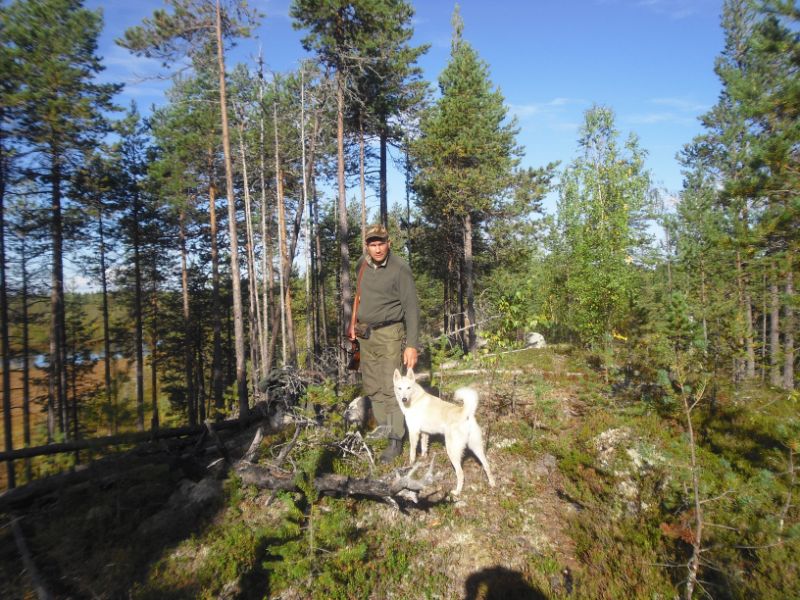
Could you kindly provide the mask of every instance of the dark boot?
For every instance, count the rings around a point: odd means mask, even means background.
[[[380,461],[387,464],[393,462],[395,458],[402,453],[403,445],[403,440],[401,439],[390,437],[386,448],[380,456]]]

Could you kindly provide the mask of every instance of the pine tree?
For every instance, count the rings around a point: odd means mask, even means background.
[[[375,9],[378,13],[378,33],[365,40],[368,45],[364,49],[365,58],[356,78],[358,100],[356,118],[366,133],[376,135],[379,143],[379,220],[388,227],[388,198],[387,175],[388,146],[402,141],[405,134],[403,125],[414,119],[425,99],[427,85],[422,79],[422,71],[416,63],[420,56],[428,51],[428,45],[414,47],[409,44],[413,31],[411,25],[414,15],[413,7],[404,0],[384,0],[375,3]]]
[[[216,47],[217,71],[219,83],[219,99],[221,122],[221,136],[225,169],[230,241],[230,259],[234,317],[237,393],[240,418],[245,419],[249,415],[246,369],[244,323],[238,255],[238,238],[231,149],[228,122],[228,102],[226,88],[226,79],[224,39],[249,35],[250,26],[255,24],[258,14],[249,7],[246,0],[230,0],[223,11],[222,0],[170,0],[172,14],[160,9],[154,12],[152,19],[145,19],[143,25],[129,29],[118,43],[136,53],[146,56],[160,58],[166,66],[183,54],[197,61],[208,57],[210,48]]]
[[[411,150],[416,170],[413,185],[419,196],[420,208],[425,218],[436,230],[436,237],[442,240],[444,265],[441,272],[450,274],[449,296],[458,296],[458,312],[466,317],[466,348],[474,349],[476,338],[474,257],[476,240],[480,240],[480,230],[492,219],[519,200],[525,205],[534,198],[520,182],[531,182],[526,173],[521,174],[517,171],[521,150],[514,140],[518,130],[515,120],[507,120],[507,109],[500,91],[492,88],[488,67],[462,35],[463,24],[457,10],[453,18],[454,29],[449,62],[439,78],[440,98],[421,118],[419,139],[412,142]]]
[[[352,297],[350,278],[349,224],[347,217],[345,145],[345,122],[347,113],[346,98],[354,90],[354,78],[368,59],[364,51],[371,38],[379,34],[381,26],[380,13],[375,9],[381,5],[381,0],[294,0],[290,9],[295,28],[309,31],[302,41],[304,48],[317,54],[320,62],[334,72],[337,115],[337,167],[338,201],[339,278],[341,294],[340,315],[340,329],[343,335],[350,320]]]
[[[51,402],[59,412],[59,425],[62,432],[69,436],[67,404],[67,339],[64,297],[64,270],[63,266],[65,185],[75,167],[82,162],[84,154],[96,147],[98,138],[109,129],[103,112],[113,108],[111,100],[119,85],[99,84],[94,79],[103,69],[96,51],[102,23],[100,13],[84,9],[81,0],[17,0],[9,5],[4,14],[3,28],[22,82],[13,102],[20,108],[20,117],[15,134],[29,150],[33,167],[32,175],[42,186],[41,193],[49,195],[50,224],[52,255],[51,314],[51,345],[50,358],[53,387]]]

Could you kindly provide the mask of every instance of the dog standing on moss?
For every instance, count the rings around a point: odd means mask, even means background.
[[[467,387],[456,390],[453,397],[462,402],[462,406],[446,402],[428,393],[416,382],[413,370],[409,368],[407,376],[402,376],[399,370],[395,369],[393,377],[395,395],[404,416],[409,435],[411,464],[415,462],[417,445],[421,439],[423,457],[427,454],[429,435],[442,434],[445,440],[446,451],[456,473],[457,483],[452,493],[456,497],[463,489],[464,476],[461,463],[465,449],[469,448],[479,460],[486,474],[491,487],[495,487],[495,481],[485,454],[482,431],[475,418],[475,414],[478,404],[478,395],[476,391]]]

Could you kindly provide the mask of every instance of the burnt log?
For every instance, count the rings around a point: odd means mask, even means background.
[[[319,494],[340,497],[359,497],[396,504],[397,500],[409,501],[416,504],[418,500],[419,492],[435,483],[441,477],[432,475],[433,461],[427,473],[423,478],[415,478],[415,473],[421,462],[410,469],[400,469],[389,475],[379,479],[363,478],[356,478],[345,475],[329,473],[316,476],[313,481],[314,488]],[[275,491],[300,491],[294,476],[265,465],[258,465],[242,461],[234,469],[244,484]]]

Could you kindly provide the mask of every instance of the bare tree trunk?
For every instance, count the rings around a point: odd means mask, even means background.
[[[685,591],[685,600],[691,600],[697,583],[697,577],[699,569],[702,544],[702,537],[704,524],[699,476],[699,467],[697,463],[694,433],[691,414],[693,409],[701,399],[704,392],[704,385],[696,394],[694,398],[690,398],[689,393],[684,390],[681,384],[681,392],[686,420],[691,462],[690,463],[695,519],[694,529],[692,539],[692,554],[688,563],[688,576]]]
[[[21,353],[23,364],[22,382],[23,404],[23,437],[24,447],[30,447],[31,443],[30,396],[30,340],[28,300],[28,280],[27,259],[24,239],[20,245],[20,267],[22,280],[21,295],[22,339],[21,343],[22,349]],[[26,481],[30,482],[33,478],[31,460],[25,459]]]
[[[288,362],[287,343],[287,303],[288,297],[286,291],[285,251],[284,239],[286,234],[284,213],[283,184],[283,176],[281,168],[277,117],[277,106],[273,104],[273,115],[275,158],[276,196],[276,206],[278,214],[278,250],[280,307],[282,354],[282,366],[286,366]]]
[[[308,182],[313,175],[313,163],[307,162],[306,141],[305,79],[304,64],[301,64],[301,113],[300,126],[301,148],[302,180],[302,201],[306,209],[304,213],[305,265],[306,333],[306,367],[311,368],[313,364],[314,346],[313,324],[314,304],[312,297],[312,274],[310,213],[311,209],[308,188]]]
[[[68,388],[66,357],[67,352],[63,276],[63,225],[61,199],[61,174],[56,151],[52,170],[51,213],[52,272],[51,285],[51,374],[55,396],[54,401],[59,419],[59,429],[66,439],[70,437],[67,394]]]
[[[151,431],[158,431],[159,425],[158,394],[157,377],[158,357],[157,352],[159,332],[158,327],[158,290],[157,279],[158,275],[157,264],[155,253],[152,254],[151,261],[151,315],[152,319],[150,331],[150,363],[151,385]]]
[[[791,248],[787,254],[786,275],[784,293],[785,298],[784,303],[784,361],[783,384],[784,389],[789,390],[794,390],[794,364],[795,360],[794,337],[795,320],[793,306],[795,300],[794,296],[793,277],[793,251]]]
[[[254,232],[252,222],[252,215],[248,173],[244,141],[244,123],[241,121],[239,131],[239,141],[245,205],[246,241],[246,260],[249,284],[248,286],[249,310],[250,355],[252,364],[251,377],[251,385],[253,390],[257,389],[258,374],[261,370],[259,351],[262,334],[261,329],[260,308],[256,272],[256,264],[254,248]]]
[[[473,254],[473,230],[472,226],[471,215],[467,213],[464,219],[464,271],[467,318],[469,322],[468,330],[467,347],[469,352],[475,352],[477,337],[476,332],[474,302],[474,283]]]
[[[365,138],[362,119],[360,115],[359,120],[359,179],[361,199],[361,230],[362,246],[366,248],[366,237],[365,239],[367,225],[366,220],[366,215],[367,211],[366,206],[365,164]]]
[[[134,192],[133,211],[134,215],[133,222],[134,270],[134,327],[135,363],[137,422],[138,431],[144,431],[144,398],[143,331],[141,246],[139,223],[141,208],[140,204],[141,200],[138,188]]]
[[[780,359],[781,348],[780,345],[780,304],[777,274],[773,266],[770,283],[770,339],[769,343],[770,353],[770,384],[774,386],[780,386],[782,382],[781,378]]]
[[[13,450],[11,399],[11,382],[10,378],[11,362],[9,327],[8,294],[6,280],[5,225],[5,214],[4,209],[7,160],[2,138],[0,138],[0,290],[0,335],[2,355],[2,383],[5,451]],[[14,463],[10,459],[6,464],[7,468],[8,489],[16,486]],[[0,136],[3,131],[0,127]]]
[[[209,173],[211,180],[209,188],[210,243],[211,247],[212,287],[212,360],[211,370],[212,374],[211,387],[212,396],[217,413],[216,418],[221,420],[224,410],[222,356],[222,319],[219,262],[218,239],[218,228],[216,216],[216,202],[217,190],[213,178],[213,167],[211,163]]]
[[[768,296],[769,292],[768,277],[766,270],[762,273],[762,296],[761,319],[760,357],[760,381],[766,382],[767,356],[767,348],[769,344],[768,333]]]
[[[751,380],[756,378],[756,367],[754,331],[753,322],[753,308],[752,299],[749,291],[745,292],[745,305],[746,345],[746,377]]]
[[[752,311],[749,305],[749,295],[746,290],[746,279],[743,267],[740,250],[736,252],[736,260],[737,288],[738,295],[739,317],[742,325],[743,331],[738,340],[739,348],[744,352],[744,356],[737,356],[735,359],[735,365],[734,378],[736,382],[750,377],[751,354],[753,345],[752,342]]]
[[[701,259],[700,264],[701,292],[701,304],[703,312],[702,315],[702,324],[703,338],[705,347],[708,347],[708,335],[707,312],[708,300],[707,302],[706,281],[706,276],[705,263]]]
[[[388,227],[388,199],[387,176],[387,148],[388,142],[386,130],[386,124],[382,123],[379,141],[379,186],[380,222],[386,227]]]
[[[236,365],[237,394],[239,405],[239,418],[243,420],[249,416],[249,406],[247,388],[245,356],[245,344],[240,274],[238,252],[238,242],[235,201],[233,186],[233,175],[228,124],[224,54],[220,0],[216,2],[216,23],[217,53],[219,72],[220,100],[220,108],[222,124],[222,137],[226,179],[229,225],[234,326]]]
[[[261,363],[262,370],[259,376],[266,377],[271,366],[271,359],[269,351],[269,312],[272,277],[270,245],[267,227],[267,215],[268,211],[267,204],[265,155],[266,149],[263,110],[259,112],[259,169],[261,200],[260,218],[262,250],[261,261],[261,289],[263,312],[260,318],[262,322],[260,343]],[[259,103],[263,105],[264,82],[263,71],[263,59],[259,54]]]
[[[103,334],[104,358],[104,377],[106,402],[111,416],[108,426],[109,435],[114,432],[114,421],[117,407],[113,406],[111,372],[111,361],[109,311],[105,251],[105,246],[103,216],[103,209],[100,205],[98,215],[98,226],[100,259],[100,270],[102,297],[102,312]]]
[[[328,327],[326,305],[326,296],[325,283],[322,276],[322,269],[321,260],[322,252],[320,231],[318,217],[318,208],[315,209],[313,216],[314,222],[315,236],[316,254],[317,260],[315,261],[316,267],[315,271],[318,289],[318,304],[319,324],[318,331],[320,346],[328,346],[327,336],[328,332]],[[314,206],[318,207],[318,203],[314,202]],[[316,192],[313,196],[316,197]]]
[[[338,325],[337,339],[346,334],[346,328],[350,322],[352,307],[352,294],[350,282],[350,264],[348,240],[349,236],[345,180],[344,131],[344,114],[345,110],[344,91],[344,74],[337,71],[336,75],[337,113],[337,159],[339,239],[340,257],[341,312],[341,320]],[[343,353],[339,364],[345,365]]]
[[[285,206],[283,192],[283,175],[281,171],[278,186],[279,194],[277,202],[279,222],[279,253],[282,293],[283,297],[282,306],[283,311],[282,322],[285,339],[284,349],[285,355],[284,364],[297,366],[297,349],[294,328],[291,287],[291,267],[293,254],[288,251],[286,238],[287,234],[286,229]]]
[[[181,280],[184,335],[184,369],[187,393],[187,411],[188,423],[193,426],[197,424],[197,402],[194,379],[194,345],[192,341],[192,327],[188,283],[188,264],[186,238],[186,212],[183,208],[180,213],[179,224],[179,230],[181,254]]]

